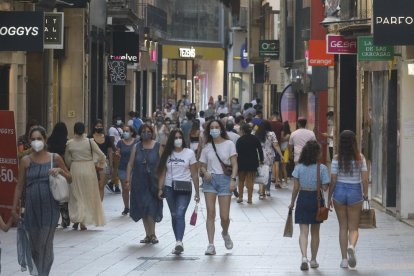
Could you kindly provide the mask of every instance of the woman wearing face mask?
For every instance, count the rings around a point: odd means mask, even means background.
[[[177,192],[174,191],[172,185],[173,180],[182,181],[193,181],[195,192],[194,200],[198,203],[199,201],[199,181],[197,163],[194,152],[186,147],[182,131],[180,130],[173,130],[170,134],[164,151],[161,157],[158,172],[160,176],[159,181],[159,191],[158,196],[161,201],[164,192],[165,194],[172,218],[172,225],[176,241],[176,244],[172,252],[174,254],[181,254],[184,250],[183,243],[183,239],[185,227],[185,214],[191,199],[191,192],[187,193]]]
[[[236,178],[238,169],[237,164],[237,155],[235,145],[228,137],[225,129],[222,123],[218,120],[212,120],[207,123],[205,130],[205,139],[206,144],[201,153],[200,162],[200,169],[203,176],[203,193],[204,191],[207,210],[207,231],[209,243],[205,255],[215,255],[214,236],[215,228],[216,200],[218,197],[222,230],[222,235],[227,249],[233,249],[233,243],[228,232],[230,221],[229,215],[232,191],[236,188]],[[225,175],[222,166],[221,162],[232,167],[232,172],[231,176]]]
[[[102,120],[98,119],[95,123],[93,127],[93,133],[87,138],[93,138],[93,139],[98,146],[101,151],[105,154],[106,158],[107,158],[113,153],[112,144],[110,137],[104,133],[104,129]],[[106,182],[106,174],[105,169],[108,169],[106,168],[101,168],[97,167],[97,173],[99,185],[99,189],[101,200],[102,202],[104,195],[104,190]],[[109,162],[109,161],[110,160],[106,159],[106,166],[108,166]]]
[[[189,112],[193,114],[194,115],[194,119],[197,115],[197,109],[195,103],[191,103],[189,108]]]
[[[136,222],[142,219],[145,228],[146,236],[140,243],[146,243],[157,244],[158,240],[155,234],[155,222],[160,222],[162,218],[163,201],[158,198],[158,190],[157,169],[159,162],[160,144],[154,140],[154,131],[152,127],[147,125],[142,125],[138,133],[140,137],[141,141],[136,144],[132,149],[127,167],[125,182],[128,187],[130,186],[131,195],[130,198],[130,217]]]
[[[71,176],[64,163],[62,158],[57,154],[52,154],[47,151],[45,144],[47,139],[45,129],[41,127],[35,127],[30,130],[28,138],[31,142],[32,153],[24,157],[20,160],[18,182],[15,191],[12,212],[13,218],[18,219],[18,205],[22,195],[23,187],[26,186],[26,199],[24,208],[24,223],[27,230],[33,260],[39,275],[49,275],[54,258],[53,249],[53,244],[55,229],[59,219],[59,206],[57,201],[55,201],[49,187],[49,175],[63,175],[70,184],[72,180]],[[52,157],[53,159],[53,168],[51,168]]]
[[[129,198],[130,200],[129,192],[130,194],[129,185],[125,182],[126,178],[126,172],[127,166],[131,153],[132,149],[138,140],[135,139],[136,133],[134,128],[130,126],[124,126],[123,131],[123,139],[120,140],[116,146],[117,150],[116,151],[116,155],[120,158],[118,170],[118,175],[121,181],[122,191],[122,196],[124,204],[124,209],[121,215],[126,215],[130,212],[129,203]]]
[[[232,101],[231,106],[230,110],[231,108],[230,114],[231,112],[232,116],[236,118],[237,116],[236,114],[239,112],[241,112],[241,105],[238,100],[237,98],[233,98]]]
[[[93,139],[89,139],[84,136],[85,126],[81,121],[74,124],[74,137],[68,141],[65,154],[65,160],[70,168],[73,180],[70,186],[69,212],[71,220],[75,224],[71,227],[76,231],[80,223],[80,230],[87,230],[86,224],[94,224],[97,226],[103,226],[105,222],[99,191],[94,158],[96,155],[97,166],[102,168],[106,165],[105,160],[105,156]]]

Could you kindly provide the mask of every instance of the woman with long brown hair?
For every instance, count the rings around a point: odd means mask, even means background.
[[[356,267],[355,247],[359,236],[358,229],[361,209],[364,199],[368,199],[368,175],[366,162],[364,157],[359,151],[356,139],[355,133],[349,130],[344,130],[339,136],[338,154],[333,158],[331,168],[331,176],[332,184],[329,190],[328,202],[334,206],[337,216],[339,224],[339,237],[342,259],[340,266],[342,268],[348,268],[348,266],[352,268]]]

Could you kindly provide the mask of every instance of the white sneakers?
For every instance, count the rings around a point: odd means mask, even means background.
[[[311,268],[318,268],[319,266],[319,265],[316,260],[311,260],[310,263],[309,262]]]
[[[353,246],[351,245],[350,245],[347,250],[348,256],[348,264],[350,268],[355,268],[357,261],[356,262],[355,250]]]
[[[177,241],[175,247],[172,251],[172,254],[178,255],[182,254],[182,253],[184,250],[182,241]]]
[[[230,250],[231,249],[233,248],[233,243],[231,239],[229,234],[225,235],[222,232],[223,241],[224,239],[226,249]]]
[[[347,259],[343,259],[340,264],[340,268],[348,268],[348,260]]]
[[[209,244],[206,251],[205,250],[205,255],[215,255],[216,253],[214,244]]]

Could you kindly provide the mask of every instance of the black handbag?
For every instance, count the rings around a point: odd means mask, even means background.
[[[185,193],[191,193],[192,191],[192,185],[191,181],[185,181],[173,180],[172,183],[173,190],[176,192]]]
[[[228,165],[223,162],[222,161],[217,153],[215,145],[213,141],[212,140],[212,145],[216,155],[219,161],[222,168],[223,172],[226,176],[231,176],[232,174],[232,165]]]

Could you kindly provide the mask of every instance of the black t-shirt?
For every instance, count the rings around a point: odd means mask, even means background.
[[[113,147],[109,136],[107,135],[105,135],[105,139],[103,143],[101,144],[94,140],[102,152],[108,157],[108,149]],[[93,138],[93,136],[88,136],[88,138]]]

